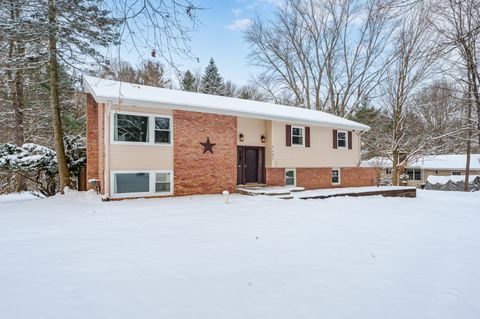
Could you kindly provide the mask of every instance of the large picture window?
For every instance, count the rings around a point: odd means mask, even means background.
[[[172,117],[168,115],[142,114],[143,113],[125,112],[120,111],[113,113],[111,120],[112,134],[111,142],[117,144],[144,144],[167,145],[172,145]]]
[[[124,114],[114,114],[114,141],[131,142],[148,142],[149,138],[148,134],[149,130],[148,128],[149,120],[149,116],[144,116]]]
[[[294,145],[303,146],[304,144],[304,129],[305,128],[301,127],[292,126],[292,129],[291,134],[292,140],[291,144]]]

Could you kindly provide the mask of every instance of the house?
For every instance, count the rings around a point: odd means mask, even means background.
[[[87,180],[98,180],[101,193],[107,198],[147,197],[220,193],[224,190],[234,191],[238,184],[264,184],[272,186],[297,185],[307,189],[352,186],[375,185],[377,176],[377,169],[360,167],[360,141],[362,133],[368,130],[368,126],[323,112],[254,101],[145,86],[85,76],[83,82],[87,98]]]
[[[424,156],[408,164],[405,169],[405,174],[408,175],[407,185],[419,187],[426,182],[429,176],[438,176],[465,175],[466,171],[466,154],[450,154],[448,155],[432,155]],[[377,167],[380,171],[380,179],[392,179],[392,161],[388,159],[380,157],[376,157],[362,162],[360,167]],[[480,171],[480,154],[471,154],[470,167],[469,175],[478,175]]]

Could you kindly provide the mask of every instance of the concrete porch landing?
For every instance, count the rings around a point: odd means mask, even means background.
[[[320,189],[306,190],[302,187],[268,187],[255,185],[257,186],[245,186],[237,187],[237,193],[248,195],[261,195],[276,196],[282,199],[324,199],[333,197],[348,196],[356,197],[363,196],[403,197],[416,198],[416,187],[392,186],[378,186],[359,187],[337,188]]]
[[[271,186],[253,185],[249,186],[248,184],[244,186],[239,186],[236,188],[236,192],[241,194],[254,196],[256,195],[279,196],[289,196],[293,192],[300,192],[305,190],[305,187],[287,186]]]

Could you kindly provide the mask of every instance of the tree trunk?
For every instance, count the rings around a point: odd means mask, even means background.
[[[15,125],[14,136],[14,143],[18,146],[23,145],[25,141],[24,136],[24,128],[23,124],[24,118],[23,114],[24,108],[23,101],[24,103],[23,88],[23,73],[20,66],[16,66],[14,73],[12,70],[7,71],[7,76],[11,84],[10,87],[10,92]],[[18,43],[18,39],[11,38],[9,41],[9,60],[11,61],[15,60],[23,61],[25,51],[23,46]],[[24,177],[19,174],[14,174],[14,192],[26,191],[26,182]],[[13,21],[18,21],[20,17],[20,13],[19,6],[14,0],[10,0],[9,4],[10,6],[10,16]]]
[[[472,76],[469,76],[468,93],[467,116],[467,123],[468,127],[466,141],[467,139],[466,152],[466,167],[464,187],[464,191],[467,192],[469,191],[469,182],[471,154],[471,137],[472,133],[471,129],[472,121],[472,100],[474,92],[473,91],[475,87],[472,83]],[[471,74],[471,72],[468,73]]]
[[[392,155],[392,185],[394,186],[398,186],[400,181],[398,180],[400,180],[399,175],[400,177],[399,170],[399,154],[398,150],[393,150]]]
[[[65,153],[61,115],[59,97],[59,90],[58,63],[57,58],[56,27],[57,29],[56,20],[56,7],[55,0],[48,0],[49,12],[49,51],[50,59],[49,57],[50,75],[50,99],[52,115],[55,142],[60,184],[60,189],[63,193],[64,187],[70,187],[70,179],[68,165]]]

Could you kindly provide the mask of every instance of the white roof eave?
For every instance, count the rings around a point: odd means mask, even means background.
[[[192,111],[252,118],[285,122],[294,124],[318,126],[350,130],[367,131],[371,128],[366,125],[322,112],[318,112],[318,114],[314,111],[309,112],[299,111],[293,117],[290,113],[289,106],[280,105],[272,112],[272,108],[273,104],[263,102],[251,101],[251,105],[256,105],[260,103],[268,106],[269,110],[262,110],[261,105],[257,108],[248,107],[247,110],[243,110],[237,99],[231,98],[237,105],[231,109],[219,107],[217,102],[210,105],[204,100],[200,102],[195,100],[196,96],[192,96],[192,101],[189,100],[187,105],[184,97],[177,100],[170,95],[170,98],[153,100],[139,96],[132,97],[119,95],[112,96],[111,94],[105,92],[105,88],[98,90],[94,85],[103,81],[107,81],[109,87],[115,88],[115,83],[124,83],[87,76],[83,76],[84,91],[92,95],[97,103],[102,103],[121,104],[138,107],[175,109],[187,111]],[[222,97],[211,96],[211,98],[226,98]],[[324,120],[320,119],[323,116],[328,118]],[[143,86],[136,85],[138,88]],[[328,119],[330,116],[333,120]],[[95,84],[92,85],[90,81]],[[147,87],[151,90],[153,88]]]

